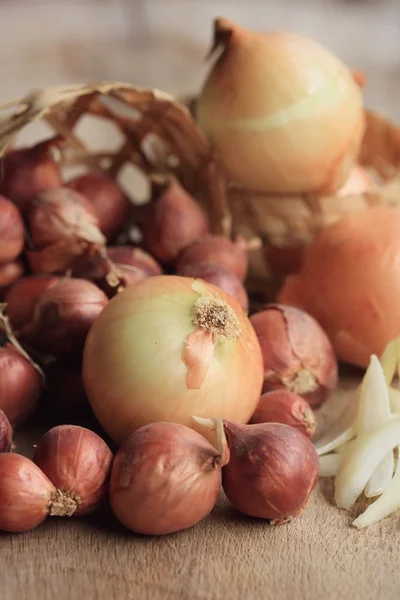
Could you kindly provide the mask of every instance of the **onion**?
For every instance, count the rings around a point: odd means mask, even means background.
[[[346,460],[341,461],[335,483],[335,497],[337,506],[340,508],[350,509],[356,501],[363,490],[374,471],[389,452],[399,445],[400,439],[400,416],[375,428],[371,431],[367,431],[362,434],[354,444],[349,452],[346,456]]]
[[[299,274],[288,278],[279,295],[278,301],[296,306],[308,312],[316,318],[327,333],[340,359],[366,368],[371,354],[381,355],[388,342],[400,335],[400,304],[392,300],[400,296],[400,210],[385,205],[350,214],[322,231],[307,249],[302,268]]]
[[[180,251],[208,232],[208,224],[207,217],[197,201],[188,194],[173,176],[152,176],[152,201],[149,206],[149,210],[142,224],[143,244],[161,263],[171,263],[176,259]]]
[[[373,355],[370,360],[370,364],[364,377],[361,392],[356,423],[356,434],[359,435],[366,431],[370,431],[380,424],[390,421],[391,415],[390,402],[388,389],[382,368],[377,357]],[[366,497],[373,497],[381,494],[389,485],[393,475],[394,469],[394,463],[393,452],[389,452],[371,476],[365,488],[365,493]]]
[[[21,339],[35,349],[57,357],[69,354],[74,354],[80,356],[88,332],[91,326],[108,302],[107,297],[99,288],[89,281],[71,278],[62,280],[43,292],[37,301],[31,320],[23,327],[19,333]]]
[[[331,345],[325,333],[316,321],[309,315],[292,307],[275,304],[270,304],[262,311],[253,315],[250,320],[259,340],[263,356],[264,370],[264,391],[285,388],[306,398],[312,407],[319,406],[328,396],[331,390],[336,386],[338,377],[336,359]]]
[[[326,193],[335,191],[343,184],[358,153],[364,130],[362,93],[351,73],[338,58],[318,43],[294,33],[280,32],[260,34],[247,31],[227,19],[217,19],[215,23],[214,42],[211,54],[218,49],[222,51],[205,84],[197,105],[197,118],[200,126],[218,151],[223,165],[231,178],[251,189],[263,192],[284,193]]]
[[[0,195],[0,264],[8,263],[15,260],[22,251],[24,244],[24,224],[20,213],[16,206],[11,203],[8,199]]]
[[[88,172],[68,182],[68,187],[78,192],[90,200],[93,206],[94,212],[98,219],[99,227],[103,234],[109,239],[114,238],[122,227],[129,214],[131,203],[113,178],[101,172]]]
[[[158,421],[172,421],[192,426],[191,414],[229,417],[243,423],[249,419],[258,401],[262,383],[262,360],[259,345],[250,323],[235,300],[213,286],[199,280],[174,276],[159,276],[147,279],[117,295],[94,323],[85,346],[83,369],[85,386],[92,407],[100,423],[114,440],[121,441],[139,426]]]
[[[117,453],[113,467],[110,488],[110,501],[114,514],[123,525],[141,534],[158,535],[172,533],[195,525],[209,514],[216,502],[221,486],[221,468],[227,459],[226,450],[222,456],[202,435],[184,426],[174,423],[153,423],[138,430],[128,438]]]
[[[37,273],[62,273],[73,266],[75,262],[91,247],[104,247],[105,239],[99,230],[97,220],[87,208],[87,200],[78,193],[67,188],[55,188],[41,194],[36,198],[28,217],[28,226],[34,249],[28,253],[28,259],[32,270]]]
[[[43,389],[44,382],[41,370],[33,362],[17,341],[9,324],[8,319],[0,309],[0,408],[6,415],[13,426],[19,425],[32,413],[36,406]]]
[[[190,265],[192,266],[201,263],[207,263],[220,266],[233,273],[242,281],[246,278],[248,265],[247,252],[247,241],[239,235],[233,242],[224,236],[210,235],[197,240],[183,251],[178,258],[177,265],[177,270],[181,271]]]
[[[46,190],[62,185],[60,167],[54,158],[55,152],[64,140],[60,135],[36,144],[35,146],[14,150],[6,154],[2,161],[0,183],[0,193],[8,197],[17,205],[24,215],[29,209],[32,201],[36,195]]]
[[[60,280],[56,277],[44,275],[42,276],[22,277],[9,289],[5,297],[5,301],[7,305],[7,314],[10,320],[12,326],[15,330],[19,330],[29,322],[32,318],[35,306],[41,294]]]
[[[250,420],[250,424],[257,424],[274,422],[289,425],[296,428],[309,438],[312,439],[315,433],[317,421],[315,415],[306,400],[299,396],[286,390],[276,390],[263,394],[260,398],[257,407]]]
[[[247,313],[249,300],[247,293],[240,279],[233,273],[218,265],[206,263],[198,263],[190,264],[190,263],[176,272],[179,275],[195,278],[200,278],[207,282],[212,284],[221,289],[226,293],[234,297],[245,312]]]
[[[299,516],[307,504],[308,499],[318,480],[319,468],[318,457],[309,439],[294,428],[280,423],[270,423],[243,425],[223,420],[223,434],[231,455],[228,462],[223,469],[223,488],[230,502],[241,512],[250,516],[267,519],[274,524],[284,523],[291,517]],[[217,438],[220,448],[225,444],[219,440],[220,434],[217,428]],[[212,419],[199,420],[205,425]]]

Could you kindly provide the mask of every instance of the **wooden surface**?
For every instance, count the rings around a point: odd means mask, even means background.
[[[351,515],[332,506],[332,481],[322,479],[304,514],[289,524],[273,528],[260,521],[244,518],[233,511],[223,496],[212,514],[194,529],[161,538],[140,537],[124,530],[107,511],[90,518],[50,519],[34,531],[19,535],[0,534],[0,600],[128,600],[331,600],[390,600],[399,598],[400,544],[399,514],[362,532],[350,527]],[[29,455],[33,444],[40,434],[38,426],[29,426],[16,437],[18,451]],[[345,378],[335,402],[337,408],[345,401],[357,379]]]

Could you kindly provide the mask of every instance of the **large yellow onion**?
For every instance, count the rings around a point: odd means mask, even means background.
[[[192,416],[221,417],[243,423],[247,422],[256,407],[262,386],[263,372],[261,352],[255,333],[249,321],[235,299],[202,280],[175,276],[155,276],[128,288],[113,299],[98,318],[89,334],[85,348],[83,369],[85,386],[92,407],[99,421],[112,438],[119,443],[140,426],[156,421],[169,421],[194,426]]]
[[[361,89],[352,74],[336,56],[315,41],[293,33],[275,32],[264,34],[250,32],[225,19],[217,19],[215,23],[214,45],[211,54],[222,47],[222,52],[210,73],[198,101],[197,116],[200,127],[219,152],[222,163],[231,178],[250,189],[274,193],[286,193],[333,192],[343,184],[358,153],[364,130],[364,115]]]
[[[390,206],[378,206],[349,214],[323,230],[307,248],[301,269],[298,274],[288,277],[278,297],[279,302],[297,307],[309,313],[319,322],[330,338],[337,355],[341,360],[364,367],[368,365],[371,355],[381,355],[388,343],[400,335],[400,210]]]

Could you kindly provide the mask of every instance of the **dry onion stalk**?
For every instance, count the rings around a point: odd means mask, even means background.
[[[351,403],[328,434],[316,443],[316,448],[320,458],[321,476],[335,476],[335,499],[339,508],[351,509],[362,492],[368,497],[380,496],[352,523],[356,528],[363,528],[373,524],[400,508],[400,475],[398,461],[396,471],[393,450],[399,451],[400,439],[399,392],[391,384],[400,367],[400,338],[389,343],[380,360],[373,354],[361,385],[356,392],[358,402]]]

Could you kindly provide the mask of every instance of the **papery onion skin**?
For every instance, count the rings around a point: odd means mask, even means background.
[[[7,314],[14,329],[18,330],[25,325],[31,320],[37,302],[41,294],[60,280],[59,278],[45,275],[39,276],[24,277],[20,278],[7,292],[5,299],[7,306]]]
[[[0,193],[11,199],[25,215],[29,209],[31,202],[36,195],[46,190],[62,185],[60,166],[52,157],[52,150],[63,142],[60,135],[29,147],[22,148],[8,152],[2,160],[2,175],[0,179]]]
[[[162,263],[167,264],[174,262],[181,251],[199,238],[208,233],[209,226],[206,215],[198,202],[183,189],[178,180],[172,177],[161,177],[153,176],[152,180],[153,186],[153,199],[149,207],[149,211],[142,224],[143,243],[146,249]]]
[[[27,458],[13,453],[0,454],[0,530],[17,533],[27,531],[36,527],[44,521],[48,514],[48,507],[51,494],[54,488],[49,480],[35,464]]]
[[[253,314],[250,320],[259,340],[262,351],[264,364],[264,391],[285,388],[304,397],[312,407],[317,407],[326,400],[331,390],[336,387],[338,380],[337,363],[333,349],[326,334],[315,319],[303,311],[281,304],[268,304],[263,311]]]
[[[4,412],[0,409],[0,453],[5,453],[11,451],[12,441],[12,428],[10,423],[7,417]]]
[[[30,344],[36,350],[48,353],[57,357],[73,353],[77,355],[81,354],[86,337],[91,326],[108,302],[106,295],[94,284],[83,279],[73,278],[65,278],[43,292],[39,298],[35,307],[31,321],[20,331],[20,336],[23,341]]]
[[[372,354],[381,355],[388,342],[400,335],[400,305],[392,300],[400,296],[400,210],[386,206],[378,206],[347,215],[338,222],[325,228],[307,248],[303,265],[299,274],[288,278],[278,296],[278,301],[298,307],[310,313],[322,326],[329,336],[338,357],[342,360],[366,368]]]
[[[43,380],[40,374],[30,362],[16,349],[8,342],[4,346],[0,347],[0,409],[4,411],[13,426],[18,425],[28,418],[35,409],[43,389]]]
[[[113,178],[101,172],[92,171],[79,176],[68,182],[68,187],[87,197],[92,204],[102,232],[108,239],[113,239],[122,227],[129,214],[131,206],[130,202],[122,190]]]
[[[126,286],[135,284],[150,276],[162,275],[162,269],[156,260],[148,253],[141,249],[128,246],[114,246],[107,248],[108,257],[113,261],[121,272]]]
[[[229,500],[237,510],[249,516],[267,519],[278,523],[285,522],[288,518],[299,516],[305,507],[309,497],[317,482],[319,474],[319,465],[318,456],[310,440],[304,435],[292,427],[277,423],[269,423],[249,425],[240,425],[224,421],[224,427],[230,452],[230,461],[223,469],[223,488]]]
[[[176,273],[179,275],[195,278],[200,278],[218,287],[235,298],[246,314],[248,310],[249,300],[246,290],[241,281],[235,274],[218,265],[206,263],[189,263]]]
[[[24,244],[24,224],[20,213],[17,207],[5,197],[0,195],[0,264],[8,263],[14,261],[19,255],[22,252]]]
[[[362,94],[350,71],[329,50],[312,40],[294,33],[276,32],[261,34],[247,31],[227,19],[216,19],[215,24],[214,50],[222,47],[222,52],[211,71],[198,100],[196,114],[200,127],[217,150],[223,165],[231,178],[252,190],[275,193],[332,193],[343,184],[358,153],[364,130]]]
[[[172,421],[193,427],[192,415],[205,416],[225,416],[240,422],[246,422],[254,410],[260,394],[262,382],[262,361],[259,345],[253,329],[236,300],[217,288],[200,280],[174,276],[151,277],[118,294],[95,322],[90,332],[85,346],[83,366],[84,381],[89,400],[96,416],[106,431],[115,441],[120,442],[135,429],[152,422]],[[194,324],[194,315],[198,314],[197,303],[208,303],[227,313],[227,319],[223,331],[213,344],[213,335],[205,328]],[[232,328],[232,335],[228,331],[228,326]]]
[[[26,253],[32,271],[36,273],[64,273],[73,266],[75,261],[85,253],[89,246],[104,247],[106,240],[98,226],[98,221],[92,210],[88,200],[76,191],[63,187],[59,187],[44,192],[36,197],[28,214],[28,227],[34,249]]]
[[[219,452],[201,435],[188,427],[174,423],[154,423],[140,428],[125,441],[115,457],[110,486],[110,499],[112,510],[119,521],[128,528],[136,532],[149,535],[159,535],[168,534],[194,526],[208,515],[216,503],[221,487],[221,469]]]
[[[257,407],[250,420],[251,424],[269,423],[274,422],[289,425],[300,431],[310,439],[312,439],[315,433],[317,423],[315,415],[307,401],[300,396],[286,390],[277,390],[265,393],[261,396]]]
[[[9,287],[15,283],[22,276],[24,272],[24,266],[22,261],[18,260],[0,266],[0,293],[5,293]]]
[[[77,517],[93,513],[104,501],[108,492],[108,484],[113,458],[113,454],[105,442],[94,432],[83,427],[71,425],[64,425],[51,428],[39,441],[35,449],[33,460],[53,484],[56,489],[69,493],[76,503],[77,507],[72,514]]]
[[[247,254],[247,244],[244,238],[239,236],[233,241],[225,237],[217,235],[209,235],[197,240],[192,244],[182,251],[178,258],[177,265],[177,271],[181,271],[191,265],[196,265],[200,263],[207,263],[220,266],[233,273],[243,282],[247,274],[248,263]]]

